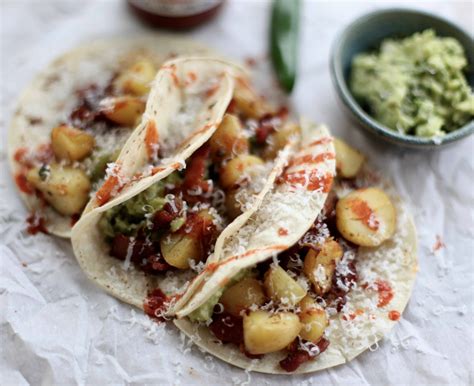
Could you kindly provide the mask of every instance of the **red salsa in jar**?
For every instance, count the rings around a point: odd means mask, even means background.
[[[209,20],[217,14],[225,0],[127,0],[130,7],[137,16],[147,23],[154,26],[172,29],[186,29],[195,27]]]

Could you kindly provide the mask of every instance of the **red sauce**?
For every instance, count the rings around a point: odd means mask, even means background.
[[[27,231],[30,235],[34,235],[40,232],[47,234],[48,234],[48,231],[45,224],[46,222],[44,218],[34,213],[31,214],[31,215],[27,217]]]
[[[321,176],[319,170],[315,169],[310,171],[302,170],[294,172],[286,173],[283,176],[283,180],[292,185],[301,185],[305,186],[307,190],[312,191],[322,189],[322,192],[327,193],[329,192],[332,184],[333,178],[332,174],[328,173],[325,175]]]
[[[400,314],[399,312],[395,310],[390,310],[388,314],[389,319],[393,321],[396,321],[400,319]]]
[[[213,272],[220,267],[233,261],[245,258],[253,255],[260,252],[271,251],[283,251],[289,247],[286,245],[276,245],[262,248],[258,248],[250,250],[242,254],[233,256],[230,257],[217,263],[213,263],[209,264],[206,268],[200,275],[202,275],[208,272]]]
[[[215,94],[219,88],[220,86],[219,84],[215,84],[206,91],[205,94],[206,97],[209,98]]]
[[[436,240],[434,245],[432,249],[433,252],[437,252],[439,250],[446,247],[442,240],[440,235],[436,235]]]
[[[146,314],[158,321],[165,321],[165,319],[161,316],[167,307],[167,303],[169,302],[169,298],[158,288],[150,292],[147,297],[144,303],[143,307]]]
[[[20,164],[23,168],[29,169],[33,167],[35,163],[42,164],[46,163],[47,164],[51,162],[54,158],[54,154],[50,142],[45,144],[40,144],[33,153],[29,153],[29,150],[25,147],[18,148],[15,152],[13,157],[16,162]]]
[[[112,192],[114,189],[118,184],[118,177],[114,176],[110,176],[103,184],[100,189],[96,192],[96,198],[98,206],[101,206],[108,202],[112,196]]]
[[[157,155],[159,135],[157,130],[156,125],[154,120],[150,120],[147,124],[145,138],[145,142],[147,153],[149,159],[153,159]]]
[[[316,164],[324,161],[329,160],[335,159],[335,155],[334,153],[326,152],[327,153],[323,153],[316,155],[309,154],[299,157],[297,157],[293,159],[289,162],[288,168],[291,167],[303,164]]]
[[[28,182],[24,173],[21,172],[16,174],[14,178],[17,186],[20,191],[26,194],[32,194],[34,193],[34,189]]]
[[[375,284],[377,288],[378,294],[378,302],[377,306],[379,307],[383,307],[387,305],[393,299],[394,295],[393,289],[392,288],[388,282],[380,279],[379,279],[375,281]]]
[[[345,315],[342,316],[342,319],[347,320],[353,320],[358,316],[362,315],[365,312],[361,309],[357,309],[354,313],[351,313],[348,315],[347,316]]]
[[[374,213],[367,203],[366,201],[356,198],[347,203],[350,207],[352,212],[356,215],[358,220],[360,221],[370,229],[374,231],[378,229],[380,224],[378,220],[374,217]]]
[[[21,147],[16,150],[13,157],[15,161],[22,165],[23,166],[32,166],[27,160],[26,155],[27,157],[28,149],[25,147]]]
[[[309,145],[310,147],[322,144],[327,144],[332,142],[333,140],[333,138],[331,137],[325,137],[323,138],[322,138],[310,143]]]
[[[288,234],[288,229],[281,227],[280,227],[278,231],[278,235],[283,236],[289,235]]]

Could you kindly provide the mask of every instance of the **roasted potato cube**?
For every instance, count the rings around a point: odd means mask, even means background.
[[[153,80],[157,70],[152,62],[147,59],[141,59],[125,70],[118,76],[114,82],[114,86],[120,91],[137,96],[143,96],[149,92],[151,83]]]
[[[274,110],[263,98],[258,95],[247,85],[245,81],[237,81],[233,97],[238,111],[248,118],[259,119],[266,115],[274,112]]]
[[[327,315],[324,309],[315,302],[310,296],[306,296],[299,304],[301,310],[299,316],[302,324],[302,328],[299,335],[302,339],[316,343],[319,341],[329,323]]]
[[[243,317],[243,332],[245,349],[252,355],[264,354],[281,350],[293,342],[300,332],[302,326],[297,315],[290,312],[283,312],[273,313],[259,310],[251,312]]]
[[[51,164],[48,168],[44,167],[31,169],[27,174],[26,178],[35,188],[42,192],[45,199],[51,206],[61,214],[67,216],[80,213],[88,201],[91,187],[90,181],[85,172],[79,169],[55,164]]]
[[[277,265],[272,265],[269,270],[265,273],[264,282],[264,287],[268,296],[273,300],[286,305],[293,306],[300,302],[302,298],[304,298],[306,294],[306,290],[299,285],[284,269]]]
[[[130,96],[123,96],[121,97],[115,97],[107,98],[101,101],[101,110],[107,118],[121,126],[134,128],[141,117],[145,109],[145,103],[141,98]]]
[[[69,126],[63,125],[54,128],[51,133],[51,141],[53,152],[58,159],[72,161],[79,161],[90,155],[95,145],[95,141],[93,136],[83,131]]]
[[[353,191],[343,198],[339,200],[336,206],[336,224],[339,231],[346,239],[360,246],[374,247],[379,245],[391,237],[395,231],[396,223],[396,211],[389,197],[381,190],[377,188],[367,188]]]
[[[249,277],[242,280],[228,288],[224,292],[219,301],[224,307],[225,311],[235,316],[239,316],[242,311],[247,309],[254,305],[260,306],[264,304],[266,298],[262,286],[258,280]]]
[[[276,157],[279,151],[285,147],[289,140],[293,136],[298,136],[301,134],[301,130],[300,126],[294,123],[288,122],[270,136],[269,145],[265,148],[264,153],[264,157],[267,159],[272,159]]]
[[[242,154],[227,162],[221,169],[220,174],[220,180],[221,184],[224,189],[228,189],[236,187],[240,181],[244,180],[247,175],[251,179],[253,175],[252,168],[259,165],[263,165],[263,160],[257,156],[246,154]]]
[[[209,140],[211,152],[213,159],[218,160],[229,158],[242,153],[247,153],[249,148],[248,139],[244,136],[242,127],[239,118],[231,114],[225,114],[224,118],[216,131]]]
[[[335,137],[334,142],[336,153],[336,164],[337,172],[338,176],[345,178],[351,178],[355,177],[358,173],[362,166],[365,161],[365,157],[362,153],[357,150],[353,148],[343,141]]]
[[[320,251],[318,252],[312,249],[309,250],[305,256],[303,270],[305,274],[312,284],[316,293],[321,296],[328,291],[331,287],[333,277],[337,263],[339,262],[343,255],[343,249],[335,240],[327,240],[322,246]]]
[[[188,269],[190,266],[190,260],[199,261],[201,256],[201,251],[200,242],[197,238],[187,234],[174,233],[163,237],[160,242],[161,252],[163,257],[168,264],[179,269]]]

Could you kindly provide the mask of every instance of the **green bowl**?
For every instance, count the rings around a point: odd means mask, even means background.
[[[352,60],[354,56],[360,53],[374,50],[378,48],[382,40],[389,37],[402,38],[427,29],[434,29],[437,35],[456,38],[464,48],[468,61],[468,71],[466,75],[471,88],[474,88],[474,43],[472,37],[466,32],[452,23],[437,16],[424,12],[406,9],[387,9],[370,13],[357,19],[345,28],[333,44],[330,63],[332,79],[341,100],[355,119],[368,131],[389,142],[407,147],[421,149],[432,149],[452,143],[470,135],[474,132],[474,119],[461,128],[436,139],[416,137],[418,136],[401,134],[392,130],[378,122],[365,111],[354,98],[348,86],[348,82]]]

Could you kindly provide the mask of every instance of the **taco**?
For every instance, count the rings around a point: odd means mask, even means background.
[[[245,72],[234,65],[217,59],[205,58],[181,58],[165,63],[156,76],[142,121],[126,143],[117,161],[109,165],[106,178],[86,207],[83,215],[72,230],[72,243],[75,255],[84,272],[96,283],[117,298],[143,309],[154,317],[166,317],[172,315],[190,298],[199,281],[196,273],[215,260],[214,250],[219,249],[222,240],[237,231],[258,208],[262,200],[280,173],[300,135],[299,125],[293,122],[286,108],[277,108],[259,96],[254,90]]]
[[[140,120],[145,109],[151,83],[161,65],[172,57],[183,55],[208,55],[210,51],[198,44],[171,35],[159,34],[132,38],[120,38],[98,41],[76,48],[51,63],[42,73],[37,76],[21,96],[9,130],[9,159],[13,175],[21,196],[31,213],[32,232],[39,229],[63,237],[69,237],[73,223],[78,219],[90,196],[101,183],[109,162],[115,161],[122,147]]]
[[[175,325],[204,350],[229,363],[244,369],[267,373],[305,373],[332,367],[349,361],[368,348],[372,349],[397,321],[408,301],[417,269],[415,228],[411,218],[391,186],[367,166],[363,155],[340,140],[331,138],[326,128],[304,124],[303,146],[290,159],[288,165],[247,222],[228,238],[222,249],[215,251],[217,261],[206,266],[200,283],[186,303],[176,310]]]

